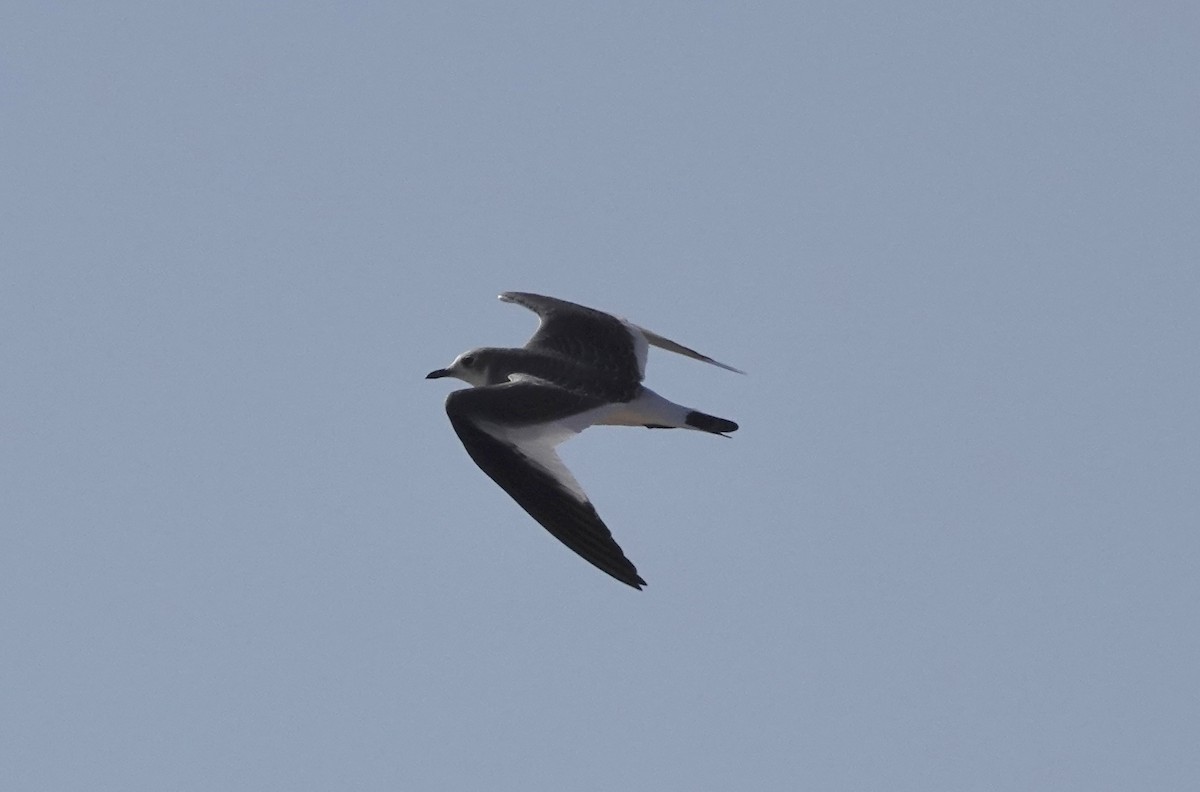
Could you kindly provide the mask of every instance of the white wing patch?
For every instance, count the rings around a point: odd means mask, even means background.
[[[607,405],[553,421],[522,426],[507,426],[491,422],[477,421],[478,427],[491,436],[513,447],[527,460],[547,473],[566,491],[581,503],[590,503],[586,493],[555,451],[556,446],[578,434],[591,425],[602,422],[605,415],[614,409],[614,405]],[[514,378],[540,381],[535,378],[517,374]]]
[[[627,320],[621,319],[622,324],[629,333],[632,338],[634,345],[634,351],[640,377],[644,377],[645,375],[649,344],[643,329]]]

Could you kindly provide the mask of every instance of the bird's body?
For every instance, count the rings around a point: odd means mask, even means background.
[[[445,406],[452,425],[472,459],[523,508],[558,539],[599,569],[636,588],[646,584],[612,537],[583,490],[555,453],[555,446],[594,424],[693,429],[723,435],[738,428],[736,423],[688,408],[663,398],[642,384],[648,348],[651,344],[728,369],[733,368],[609,314],[555,298],[521,292],[505,292],[499,299],[525,306],[542,318],[538,330],[523,348],[480,348],[460,354],[449,367],[429,373],[428,378],[457,377],[474,387],[450,393]]]

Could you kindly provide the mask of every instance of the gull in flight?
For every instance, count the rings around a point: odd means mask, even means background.
[[[620,318],[564,300],[524,292],[504,292],[498,299],[523,306],[540,316],[539,327],[523,348],[481,347],[460,354],[448,367],[430,372],[426,378],[455,377],[473,387],[450,392],[444,406],[453,427],[473,461],[543,527],[582,558],[623,583],[639,589],[646,583],[612,537],[585,492],[555,452],[556,446],[594,424],[690,429],[725,436],[739,427],[736,423],[671,402],[642,384],[649,344],[738,373],[742,372]]]

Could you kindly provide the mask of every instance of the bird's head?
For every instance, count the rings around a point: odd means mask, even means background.
[[[489,372],[496,357],[496,350],[489,348],[479,348],[467,351],[457,356],[448,367],[435,370],[426,375],[427,379],[453,377],[461,380],[474,387],[478,387],[490,384]]]

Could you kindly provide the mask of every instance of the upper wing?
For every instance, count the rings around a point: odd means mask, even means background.
[[[648,344],[738,373],[744,372],[639,326],[594,309],[551,297],[521,292],[505,292],[498,296],[503,301],[523,305],[539,315],[542,324],[526,346],[552,350],[589,363],[611,361],[613,368],[629,377],[636,370],[636,381],[640,382],[644,375]]]
[[[727,370],[744,375],[746,372],[715,360],[694,350],[670,340],[644,328],[637,328],[651,345],[708,363]]]
[[[612,315],[563,300],[529,293],[505,292],[498,296],[503,301],[519,304],[537,313],[540,319],[539,327],[526,344],[526,348],[552,352],[579,363],[587,375],[587,382],[573,383],[587,390],[622,402],[633,397],[644,373],[646,342],[638,330]]]
[[[554,451],[554,446],[591,424],[594,412],[608,407],[600,400],[542,383],[522,380],[499,385],[453,391],[446,400],[446,411],[459,438],[475,463],[551,534],[590,563],[620,581],[639,589],[646,584],[626,557],[582,489]]]

